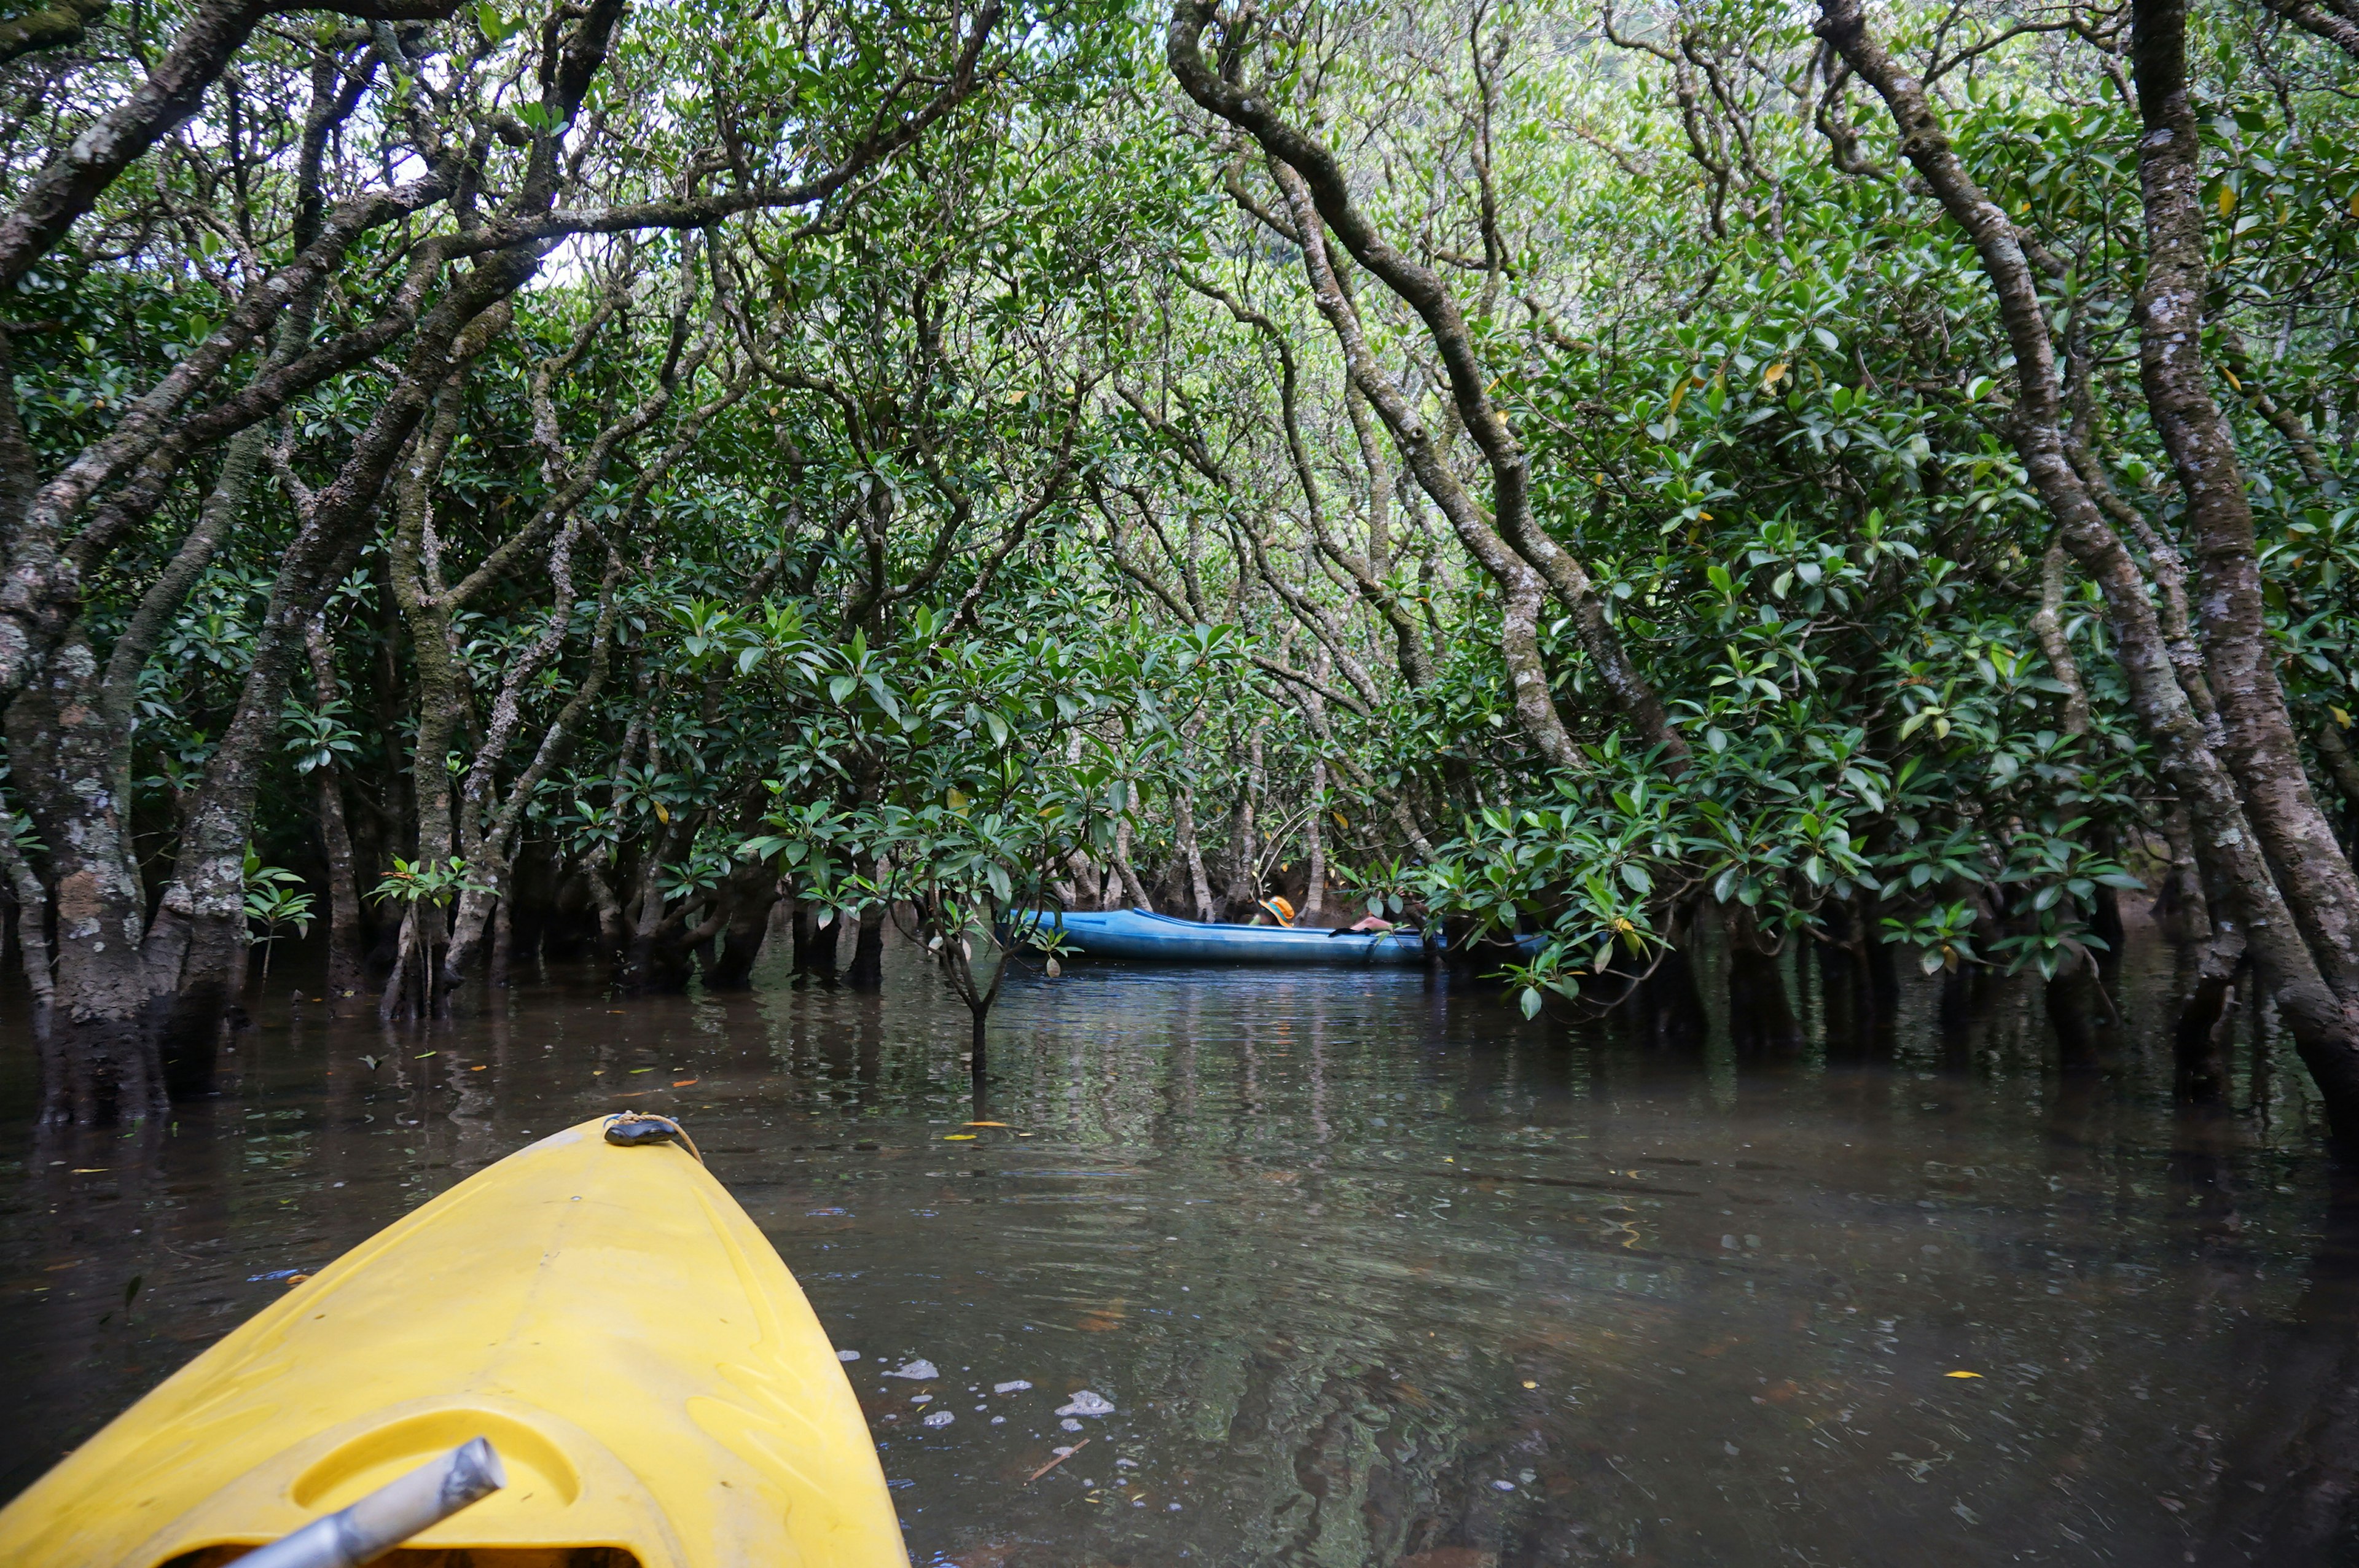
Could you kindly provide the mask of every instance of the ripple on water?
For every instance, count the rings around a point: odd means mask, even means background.
[[[1962,1038],[1940,1038],[1931,993],[1914,993],[1875,1061],[1821,1038],[1788,1059],[1738,1061],[1724,1043],[1646,1044],[1620,1025],[1527,1024],[1490,991],[1402,971],[1240,974],[1093,968],[1014,981],[993,1024],[985,1098],[962,1064],[965,1016],[899,951],[881,997],[767,978],[751,996],[613,1001],[572,978],[531,987],[387,1062],[376,1027],[269,1016],[241,1036],[216,1098],[190,1106],[143,1175],[59,1176],[30,1158],[0,1173],[0,1328],[23,1371],[0,1392],[0,1474],[11,1490],[283,1285],[527,1136],[606,1108],[639,1066],[695,1081],[642,1099],[682,1117],[802,1281],[870,1409],[916,1561],[973,1568],[1125,1563],[1386,1564],[2156,1563],[2198,1549],[2225,1502],[2242,1521],[2359,1454],[2321,1453],[2308,1474],[2255,1446],[2253,1433],[2359,1395],[2352,1206],[2329,1210],[2296,1072],[2239,1044],[2239,1117],[2211,1130],[2172,1119],[2153,986],[2131,986],[2132,1044],[2107,1076],[2060,1077],[2047,1063],[2036,1000],[2002,993]],[[31,1149],[22,1065],[0,1082],[19,1151]],[[101,1319],[141,1276],[136,1315]]]

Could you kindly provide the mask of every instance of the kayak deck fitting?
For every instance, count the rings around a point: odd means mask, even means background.
[[[624,1148],[604,1141],[603,1117],[545,1138],[462,1182],[299,1284],[156,1389],[0,1511],[0,1563],[29,1568],[212,1568],[347,1505],[440,1454],[482,1435],[506,1465],[507,1485],[380,1561],[440,1568],[905,1568],[907,1556],[870,1433],[836,1353],[779,1255],[721,1184],[678,1142]]]

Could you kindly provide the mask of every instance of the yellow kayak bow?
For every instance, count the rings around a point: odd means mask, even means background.
[[[468,1568],[905,1568],[908,1560],[873,1443],[840,1361],[796,1282],[766,1239],[697,1160],[675,1142],[621,1148],[603,1141],[602,1118],[544,1139],[459,1184],[297,1286],[140,1400],[0,1512],[0,1564],[36,1568],[212,1568],[365,1495],[436,1454],[482,1435],[497,1450],[508,1485],[384,1560]]]

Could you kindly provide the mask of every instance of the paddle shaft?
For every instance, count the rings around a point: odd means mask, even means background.
[[[240,1568],[362,1568],[421,1532],[504,1487],[507,1481],[498,1455],[485,1439],[478,1437],[349,1505],[239,1559]]]

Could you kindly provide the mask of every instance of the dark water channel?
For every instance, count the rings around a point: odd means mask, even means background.
[[[978,1116],[962,1059],[965,1018],[913,956],[897,952],[881,996],[766,979],[752,996],[618,1000],[563,975],[516,989],[490,1017],[425,1032],[331,1021],[278,995],[224,1059],[220,1091],[159,1133],[45,1142],[31,1127],[30,1048],[12,1025],[2,1070],[0,1495],[6,1495],[306,1271],[533,1135],[619,1107],[677,1113],[800,1279],[854,1374],[918,1563],[1030,1564],[1930,1564],[2344,1562],[2337,1519],[2359,1459],[2359,1313],[2352,1207],[2339,1205],[2291,1057],[2241,1039],[2232,1109],[2203,1119],[2173,1112],[2160,1044],[2063,1075],[2032,999],[2004,989],[1941,1029],[1932,990],[1909,993],[1895,1046],[1878,1061],[1830,1061],[1824,1044],[1743,1061],[1725,1041],[1670,1051],[1605,1025],[1526,1024],[1493,991],[1414,974],[1214,973],[1083,968],[1014,986],[993,1022],[991,1098]],[[2135,987],[2126,1039],[2160,1041],[2152,983]],[[940,1368],[930,1381],[879,1376],[920,1357]],[[1085,1389],[1112,1413],[1058,1416]]]

